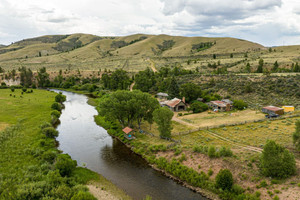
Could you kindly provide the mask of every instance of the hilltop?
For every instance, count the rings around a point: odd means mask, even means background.
[[[271,50],[259,44],[244,40],[233,38],[227,38],[189,37],[162,35],[155,35],[137,34],[119,37],[103,37],[87,34],[72,34],[68,35],[50,35],[27,39],[13,43],[10,45],[0,47],[0,66],[6,70],[16,69],[23,66],[36,70],[44,65],[49,71],[56,71],[59,69],[88,70],[111,69],[122,68],[131,72],[136,72],[151,66],[157,68],[167,65],[180,65],[188,69],[194,69],[197,67],[202,72],[213,71],[207,66],[216,63],[218,67],[226,67],[229,71],[242,72],[248,62],[255,69],[260,58],[265,59],[265,65],[270,68],[276,60],[279,62],[280,67],[287,68],[294,62],[299,60],[300,46],[288,46],[271,48]]]

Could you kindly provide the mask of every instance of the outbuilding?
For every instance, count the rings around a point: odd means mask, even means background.
[[[295,107],[293,106],[284,106],[282,107],[284,110],[284,112],[294,112],[295,111]]]
[[[170,108],[170,110],[174,111],[175,112],[187,110],[186,109],[187,106],[185,102],[183,102],[185,101],[177,98],[175,98],[173,99],[168,101],[160,102],[161,107],[162,106],[166,106]]]
[[[275,114],[279,115],[283,115],[284,113],[284,109],[282,108],[277,107],[273,106],[266,106],[268,107],[263,107],[262,110],[262,112],[266,113],[270,115],[277,115]]]
[[[125,127],[125,128],[121,130],[125,133],[124,136],[126,138],[129,140],[134,139],[134,136],[132,135],[133,133],[133,129],[132,129],[129,127]]]

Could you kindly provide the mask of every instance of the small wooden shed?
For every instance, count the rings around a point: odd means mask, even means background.
[[[273,106],[269,106],[262,108],[262,112],[266,113],[270,115],[271,113],[271,115],[274,114],[283,115],[284,113],[284,109],[282,108],[277,107]]]
[[[284,112],[294,112],[295,111],[295,107],[293,106],[284,106],[282,107],[284,110]]]
[[[129,127],[125,127],[125,128],[121,130],[123,131],[125,138],[127,138],[129,140],[134,139],[133,133],[133,129],[132,129]]]

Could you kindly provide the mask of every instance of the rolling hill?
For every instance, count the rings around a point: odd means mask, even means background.
[[[133,72],[141,70],[153,64],[158,68],[167,64],[171,65],[180,63],[183,67],[192,69],[197,67],[207,71],[205,67],[209,63],[218,62],[222,65],[230,66],[230,71],[240,70],[249,62],[254,65],[260,57],[265,57],[266,63],[270,63],[275,59],[281,59],[282,64],[286,65],[291,62],[297,60],[299,56],[298,46],[290,47],[277,47],[278,51],[270,52],[262,45],[244,40],[232,38],[183,37],[182,36],[154,35],[138,34],[120,37],[103,37],[87,34],[72,34],[70,35],[51,35],[28,39],[16,42],[10,45],[0,47],[0,66],[5,69],[9,70],[23,66],[36,70],[42,66],[46,67],[51,71],[56,71],[59,69],[74,69],[93,70],[122,68]],[[284,51],[287,55],[282,56]],[[215,58],[212,57],[215,53]]]

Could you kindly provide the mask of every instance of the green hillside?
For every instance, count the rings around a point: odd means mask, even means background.
[[[286,67],[290,66],[292,62],[297,62],[299,58],[299,46],[283,47],[277,47],[275,51],[271,51],[259,44],[240,39],[230,38],[185,37],[179,36],[138,34],[120,37],[103,37],[87,34],[73,34],[69,35],[52,35],[22,40],[7,46],[0,46],[0,66],[6,70],[10,70],[25,66],[35,70],[44,65],[48,70],[53,71],[60,69],[78,69],[87,70],[112,69],[121,68],[135,72],[143,69],[152,65],[157,68],[167,65],[179,64],[185,68],[190,69],[198,68],[203,71],[209,71],[208,64],[218,63],[218,66],[226,66],[229,71],[243,71],[248,61],[254,69],[260,58],[265,59],[265,64],[270,67],[277,59],[281,67]]]

